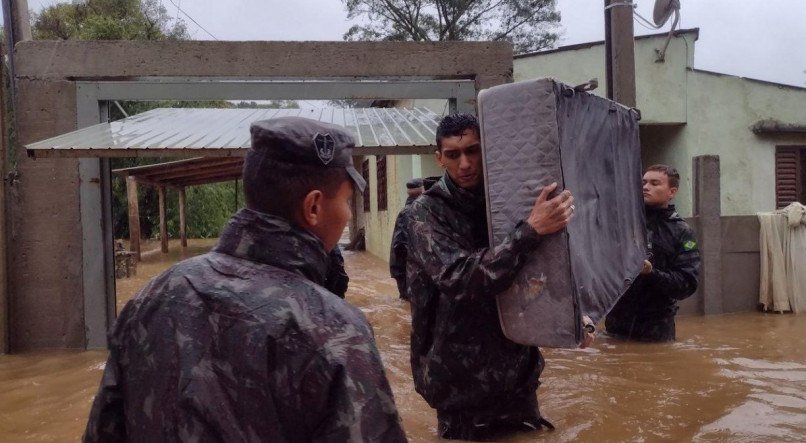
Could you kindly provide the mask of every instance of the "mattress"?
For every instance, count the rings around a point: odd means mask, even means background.
[[[510,340],[527,345],[555,347],[577,347],[583,336],[583,315],[596,323],[603,319],[639,273],[647,256],[647,247],[642,196],[638,112],[613,102],[550,79],[541,79],[497,86],[480,92],[478,102],[483,150],[490,246],[498,246],[518,222],[527,218],[541,189],[555,181],[559,184],[558,191],[569,188],[575,199],[575,215],[565,230],[542,238],[540,245],[529,257],[510,288],[497,296],[499,315],[503,331]]]

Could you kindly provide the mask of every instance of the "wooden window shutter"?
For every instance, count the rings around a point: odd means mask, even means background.
[[[779,209],[785,207],[791,203],[799,200],[804,192],[804,179],[803,162],[802,158],[804,149],[797,147],[777,147],[775,155],[775,180],[776,208]]]
[[[378,211],[383,211],[387,210],[387,160],[385,155],[379,155],[376,162],[377,170],[377,195]]]
[[[363,199],[363,208],[364,212],[370,212],[370,188],[369,165],[369,160],[363,160],[361,167],[361,173],[364,180],[366,184],[362,195]]]

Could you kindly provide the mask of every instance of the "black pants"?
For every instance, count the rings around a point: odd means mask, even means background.
[[[608,315],[605,323],[607,332],[610,334],[620,338],[645,342],[670,342],[675,340],[675,328],[674,315],[663,317],[657,317],[649,319],[645,319],[636,317],[616,319]]]
[[[555,426],[540,416],[535,397],[523,401],[521,407],[513,410],[509,408],[505,411],[499,411],[484,409],[476,409],[457,411],[438,411],[438,430],[440,437],[447,439],[454,439],[474,441],[488,441],[500,439],[507,436],[523,432],[530,432],[544,428],[553,430]]]

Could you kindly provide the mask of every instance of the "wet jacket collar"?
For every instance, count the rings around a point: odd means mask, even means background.
[[[671,204],[666,207],[652,206],[645,206],[645,212],[648,220],[670,219],[676,216],[676,209],[674,205]]]
[[[486,211],[486,203],[483,191],[483,187],[479,187],[479,191],[473,191],[461,188],[455,185],[446,172],[443,176],[427,193],[431,195],[445,199],[450,205],[458,209],[462,212],[469,214]]]
[[[299,274],[318,284],[323,284],[327,269],[328,257],[320,240],[312,234],[291,224],[285,219],[244,208],[240,210],[229,220],[222,233],[218,244],[213,251],[252,261],[269,265]]]

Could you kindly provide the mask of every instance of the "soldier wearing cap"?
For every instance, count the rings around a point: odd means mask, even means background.
[[[410,206],[408,229],[407,288],[412,311],[411,362],[416,391],[437,411],[438,433],[442,438],[469,440],[497,440],[511,434],[552,426],[539,413],[536,392],[544,363],[539,349],[510,342],[504,335],[499,322],[495,296],[510,286],[531,252],[540,247],[541,238],[558,232],[568,224],[573,212],[573,198],[567,189],[549,198],[557,186],[556,182],[542,190],[528,218],[517,223],[507,239],[494,249],[489,246],[484,189],[482,153],[479,124],[474,116],[465,114],[446,115],[436,130],[437,160],[446,173]]]
[[[403,207],[397,217],[392,237],[389,266],[391,276],[396,280],[400,297],[401,299],[408,300],[408,296],[406,292],[406,264],[408,243],[406,223],[410,206],[415,199],[424,192],[423,178],[415,178],[406,182],[407,194],[407,198]]]
[[[361,312],[322,287],[328,267],[328,251],[332,251],[351,215],[349,201],[355,188],[362,190],[366,184],[351,163],[353,140],[342,128],[301,118],[280,118],[251,124],[252,146],[245,159],[243,180],[247,206],[232,217],[212,252],[178,263],[148,283],[122,311],[109,338],[109,356],[84,436],[84,441],[406,441],[369,323]]]

